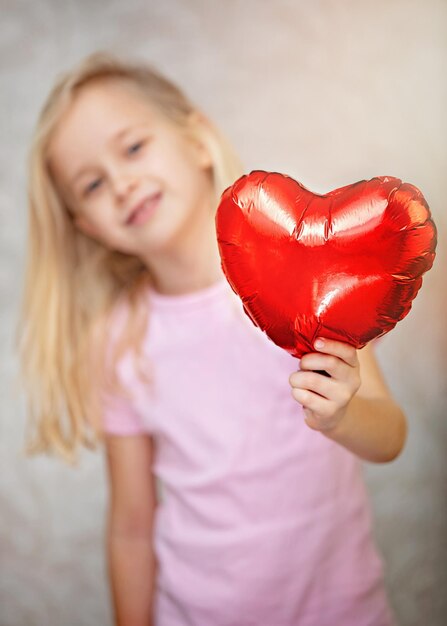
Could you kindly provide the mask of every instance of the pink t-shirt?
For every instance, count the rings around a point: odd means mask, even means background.
[[[209,288],[177,297],[148,293],[150,316],[143,349],[151,363],[152,384],[139,382],[129,356],[119,363],[119,375],[134,395],[131,401],[110,398],[105,411],[105,430],[118,435],[150,433],[156,444],[153,470],[162,485],[162,497],[156,513],[154,544],[159,564],[155,626],[388,626],[392,621],[384,590],[382,564],[372,540],[370,514],[359,458],[305,424],[301,406],[292,398],[288,378],[298,367],[298,361],[272,343],[246,316],[237,298],[224,279]]]

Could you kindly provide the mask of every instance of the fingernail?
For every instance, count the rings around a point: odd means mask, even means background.
[[[317,349],[322,349],[324,346],[324,341],[321,339],[317,339],[314,344],[314,347]]]

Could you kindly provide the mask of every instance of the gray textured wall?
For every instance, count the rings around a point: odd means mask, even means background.
[[[445,445],[447,440],[445,365],[446,338],[444,281],[446,218],[446,87],[447,3],[442,0],[337,0],[299,1],[113,0],[105,3],[98,0],[0,0],[0,120],[2,138],[0,148],[1,419],[0,518],[1,564],[0,595],[1,626],[110,624],[102,540],[106,489],[102,454],[85,453],[80,468],[74,471],[49,458],[26,460],[20,454],[25,418],[23,398],[13,385],[17,367],[12,338],[18,305],[26,226],[25,158],[29,137],[39,107],[56,74],[96,47],[146,57],[179,82],[221,126],[239,150],[248,168],[264,168],[287,172],[319,193],[373,175],[391,174],[420,186],[431,206],[441,235],[438,257],[409,316],[380,343],[378,354],[394,393],[408,413],[411,433],[404,454],[391,465],[365,467],[375,513],[377,539],[386,559],[388,587],[402,626],[447,624],[446,587],[447,526]]]

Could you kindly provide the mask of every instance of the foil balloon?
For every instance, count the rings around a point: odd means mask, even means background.
[[[407,315],[422,283],[422,275],[433,265],[436,243],[436,230],[427,204],[419,189],[394,177],[383,176],[357,182],[324,194],[313,193],[289,176],[261,171],[254,171],[239,179],[223,193],[216,215],[216,230],[223,270],[232,288],[240,297],[250,319],[278,345],[297,357],[313,350],[313,343],[317,335],[345,342],[359,349],[369,341],[388,332]]]

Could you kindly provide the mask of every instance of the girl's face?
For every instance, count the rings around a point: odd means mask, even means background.
[[[49,147],[50,167],[57,185],[74,215],[75,222],[81,230],[110,248],[145,258],[152,253],[172,251],[210,213],[213,194],[210,155],[201,143],[188,137],[141,96],[136,87],[118,80],[107,80],[94,83],[82,88],[56,128]]]

